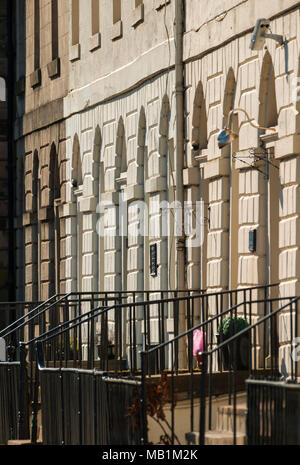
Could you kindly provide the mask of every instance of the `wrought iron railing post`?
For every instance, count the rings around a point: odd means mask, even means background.
[[[31,437],[31,441],[34,445],[37,441],[37,431],[38,427],[37,423],[38,407],[38,401],[39,379],[39,373],[38,360],[37,349],[36,352],[36,366],[35,375],[34,390],[32,406],[32,414]]]
[[[146,384],[146,354],[144,351],[140,353],[141,357],[141,391],[142,419],[142,433],[141,444],[144,445],[148,444],[148,438],[147,417],[147,405]]]
[[[29,429],[28,406],[28,385],[27,380],[26,357],[26,347],[22,341],[19,346],[20,354],[20,369],[19,394],[18,417],[18,440],[28,439],[29,435]]]
[[[199,445],[205,445],[205,423],[206,425],[205,418],[206,396],[206,375],[207,357],[207,353],[203,351],[202,358],[202,366],[200,378],[200,414],[199,435]]]

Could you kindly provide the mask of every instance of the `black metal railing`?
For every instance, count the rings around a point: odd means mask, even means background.
[[[20,318],[24,311],[27,313],[29,311],[41,304],[41,301],[15,301],[13,302],[0,302],[0,330],[2,330],[13,322]]]
[[[103,293],[93,292],[82,292],[80,293],[58,294],[41,303],[11,303],[10,308],[18,308],[18,318],[0,332],[0,338],[4,339],[6,347],[6,363],[2,366],[3,377],[6,372],[4,366],[9,376],[17,377],[18,382],[13,384],[18,387],[18,395],[14,396],[13,387],[6,393],[7,385],[3,382],[0,386],[0,397],[7,400],[9,396],[13,396],[17,403],[8,404],[4,401],[0,406],[0,415],[3,419],[10,415],[17,427],[13,428],[3,420],[1,435],[5,438],[14,439],[29,439],[29,414],[34,398],[34,383],[36,355],[33,344],[21,342],[30,341],[58,326],[62,322],[67,321],[75,315],[79,317],[94,308],[102,308],[108,305],[119,303],[127,300],[137,298],[137,293],[107,292]],[[48,353],[49,360],[55,360],[58,349],[52,347],[52,352]],[[81,341],[81,327],[78,331],[78,340]],[[3,304],[3,308],[7,308],[7,304]]]
[[[127,414],[135,398],[140,398],[140,380],[108,375],[102,371],[65,368],[46,368],[43,363],[43,353],[41,343],[37,343],[38,372],[40,379],[42,406],[43,445],[135,445],[140,443],[139,430],[135,427],[133,418]],[[37,426],[35,422],[32,437],[34,443],[37,435]]]
[[[63,294],[57,294],[46,301],[37,305],[24,305],[23,312],[19,306],[19,317],[0,332],[0,337],[4,339],[6,344],[8,364],[18,360],[21,367],[18,373],[19,378],[18,383],[19,388],[17,422],[17,434],[10,435],[10,439],[21,439],[28,438],[28,424],[29,418],[27,414],[28,404],[33,405],[35,395],[34,391],[36,371],[35,362],[36,358],[33,342],[50,333],[53,337],[45,352],[45,357],[48,366],[56,366],[62,362],[63,357],[65,361],[65,366],[83,367],[104,365],[104,358],[99,359],[96,336],[96,328],[97,322],[94,316],[97,312],[107,313],[105,309],[110,308],[116,309],[124,302],[131,302],[133,307],[136,302],[143,299],[145,294],[149,300],[153,293],[147,292],[128,291],[124,292],[86,292]],[[55,333],[69,327],[72,322],[76,322],[73,335],[63,340],[54,337]],[[89,347],[87,358],[83,351],[84,342],[84,325],[80,323],[89,315],[91,322],[88,326],[87,337]],[[171,295],[173,291],[160,291],[161,298]],[[107,339],[106,344],[106,357],[108,360],[109,343]],[[23,395],[24,391],[29,393],[27,402]],[[121,334],[116,341],[122,341],[122,329]],[[120,329],[116,324],[116,335]],[[7,429],[4,436],[8,437],[9,433]],[[197,291],[183,291],[188,294]],[[105,346],[102,336],[102,348]],[[122,310],[115,310],[116,315]],[[6,413],[1,410],[0,415]],[[32,421],[34,425],[35,418]]]
[[[0,444],[5,444],[10,440],[18,439],[19,433],[19,424],[20,402],[24,404],[23,415],[23,419],[28,429],[23,428],[23,432],[20,435],[24,434],[27,439],[29,436],[29,405],[26,401],[27,390],[20,391],[20,382],[22,379],[20,362],[1,362],[0,367]],[[20,399],[20,394],[23,397]]]
[[[191,292],[182,297],[154,299],[150,300],[150,294],[146,294],[149,300],[145,301],[133,301],[104,308],[98,307],[83,315],[80,315],[62,323],[43,334],[27,342],[31,346],[38,341],[44,353],[46,367],[62,369],[95,369],[114,372],[116,374],[122,371],[131,376],[140,374],[140,368],[137,364],[139,350],[151,346],[153,334],[151,330],[151,316],[158,316],[157,325],[158,343],[164,344],[166,336],[162,328],[164,318],[171,315],[175,321],[174,328],[179,326],[175,323],[179,316],[179,308],[183,306],[186,325],[190,328],[193,323],[216,311],[221,315],[220,310],[224,308],[225,302],[240,301],[239,307],[247,314],[247,307],[253,302],[253,296],[257,296],[261,292],[265,295],[267,291],[266,286],[260,286],[256,288],[251,288],[235,291],[225,291],[213,294],[203,294],[198,295]],[[109,342],[107,335],[109,319],[114,324],[114,342],[117,347],[110,361],[108,356]],[[101,328],[101,337],[100,350],[95,351],[95,342],[93,336],[95,328],[95,321],[99,321]],[[82,338],[76,347],[76,352],[71,346],[71,341],[76,341],[79,329],[83,332],[84,327],[86,338]],[[147,371],[154,373],[159,365],[156,358],[147,362]],[[265,311],[266,307],[264,299],[258,302],[254,300],[257,311]],[[137,324],[139,314],[145,329],[141,331]],[[169,362],[164,358],[160,357],[160,362],[166,368]],[[186,371],[189,367],[184,363],[181,368]],[[143,335],[138,345],[138,332]],[[53,353],[55,357],[49,357],[49,353]],[[59,353],[55,352],[59,347]],[[37,417],[34,412],[33,418]],[[252,307],[250,306],[250,316]]]
[[[28,371],[29,398],[34,407],[32,415],[32,430],[35,430],[36,414],[35,409],[37,405],[36,382],[38,375],[35,359],[34,343],[41,341],[46,368],[96,369],[117,374],[122,371],[129,375],[139,374],[141,369],[139,351],[144,351],[154,346],[159,347],[165,344],[169,337],[168,323],[173,321],[173,334],[179,337],[179,322],[180,316],[189,331],[198,322],[205,322],[213,313],[221,317],[230,305],[237,304],[244,313],[250,315],[253,310],[258,314],[267,314],[269,303],[266,298],[275,285],[212,293],[208,294],[195,290],[182,291],[94,293],[73,293],[55,296],[27,313],[0,333],[6,340],[8,346],[12,346],[12,342],[26,341],[19,344],[14,360],[20,360],[25,366],[21,372]],[[159,370],[170,367],[171,354],[163,355],[161,349],[155,355],[147,360],[147,372],[155,373]],[[191,358],[182,356],[175,369],[191,370]],[[21,402],[19,409],[18,420],[20,433],[25,416],[22,411],[23,407]],[[182,355],[186,349],[186,340],[181,347],[176,346],[176,360],[179,360],[178,354]],[[261,301],[256,300],[261,295]]]
[[[35,342],[42,340],[46,366],[71,366],[79,368],[97,368],[108,371],[128,371],[133,374],[140,369],[138,355],[140,351],[163,344],[169,337],[167,329],[167,320],[171,320],[173,324],[173,334],[178,335],[180,312],[182,312],[185,325],[188,329],[192,328],[196,321],[203,321],[205,325],[210,314],[224,315],[225,302],[241,301],[238,305],[245,316],[249,314],[249,321],[252,322],[252,302],[256,302],[256,312],[264,314],[267,308],[265,297],[260,301],[256,301],[258,293],[266,294],[267,290],[266,286],[239,290],[218,292],[213,294],[198,294],[193,291],[186,292],[185,296],[178,296],[179,291],[168,291],[175,294],[175,297],[168,297],[168,292],[160,293],[160,299],[154,298],[158,294],[145,293],[148,300],[144,301],[138,301],[134,298],[124,303],[116,303],[108,307],[98,306],[85,313],[81,313],[73,318],[65,321],[43,333],[27,341],[26,345],[32,348]],[[160,355],[160,364],[156,358],[149,360],[149,367],[154,373],[157,368],[162,369],[167,363],[167,357]],[[187,360],[181,360],[181,369],[188,369]],[[96,340],[95,332],[97,327],[99,340]]]
[[[250,379],[247,382],[247,445],[300,445],[300,427],[299,423],[300,409],[300,383],[295,380],[283,381],[280,379],[274,380]]]
[[[226,394],[228,403],[232,408],[232,444],[236,444],[237,434],[237,393],[246,390],[245,382],[248,376],[267,376],[275,378],[283,371],[284,356],[280,366],[279,362],[279,353],[285,346],[290,350],[292,342],[298,335],[297,313],[298,309],[298,297],[269,299],[253,301],[246,306],[240,303],[179,335],[171,340],[142,353],[142,360],[143,424],[142,438],[145,444],[148,440],[148,430],[147,411],[148,407],[147,390],[149,371],[149,359],[154,357],[158,362],[156,373],[168,373],[170,392],[169,406],[170,412],[170,443],[175,444],[179,435],[176,426],[182,423],[176,416],[176,399],[181,374],[178,363],[179,344],[186,340],[186,355],[189,367],[188,376],[185,381],[185,389],[188,395],[189,409],[185,407],[185,416],[189,414],[189,432],[193,432],[197,442],[201,445],[205,444],[205,436],[207,431],[213,431],[216,427],[216,407],[213,399],[220,394]],[[193,335],[195,330],[203,331],[203,351],[198,356],[198,362],[193,354]],[[222,325],[226,317],[230,318],[233,323],[233,333],[228,336],[222,335]],[[288,359],[289,365],[286,369],[294,380],[297,373],[297,360]],[[237,333],[237,318],[242,316],[248,320],[248,326]],[[269,312],[261,317],[257,311],[259,305],[267,306]],[[168,357],[170,361],[170,369],[166,371],[164,365],[159,362]],[[288,329],[284,326],[282,318],[288,323]],[[217,337],[218,327],[222,337]],[[279,328],[278,318],[282,320]],[[223,391],[219,387],[223,384]],[[279,339],[278,327],[280,331]]]

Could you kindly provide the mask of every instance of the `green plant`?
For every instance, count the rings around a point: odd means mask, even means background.
[[[231,337],[235,334],[243,330],[249,326],[248,322],[244,318],[240,317],[227,317],[223,319],[223,321],[219,324],[218,329],[218,334],[223,336],[227,338]]]

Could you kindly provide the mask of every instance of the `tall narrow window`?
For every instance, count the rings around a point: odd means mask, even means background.
[[[59,48],[58,33],[58,0],[51,0],[51,61],[47,64],[49,78],[54,78],[60,75],[60,66],[59,53],[58,46]]]
[[[70,52],[70,61],[75,61],[80,59],[80,24],[79,9],[80,5],[79,0],[72,0],[71,24],[70,27],[71,27],[70,42],[71,47]],[[84,3],[85,2],[80,3],[83,5]]]
[[[144,5],[143,0],[134,0],[133,4],[134,6],[132,13],[132,27],[136,28],[136,27],[144,21]]]
[[[52,0],[51,3],[51,24],[52,44],[52,60],[54,60],[59,56],[58,51],[58,0]]]
[[[101,46],[100,22],[100,18],[99,14],[100,14],[99,0],[91,0],[91,30],[90,45],[89,50],[92,52],[97,49]]]
[[[113,22],[114,24],[121,20],[121,0],[113,0]]]
[[[80,44],[79,43],[79,0],[72,0],[72,45]]]
[[[34,69],[36,70],[40,68],[40,0],[34,0]]]
[[[34,11],[33,18],[34,16],[33,33],[34,33],[33,40],[33,65],[34,69],[30,77],[30,83],[32,88],[38,87],[41,83],[40,57],[40,0],[34,0]]]
[[[99,15],[99,0],[92,0],[92,35],[93,35],[97,34],[100,30]]]

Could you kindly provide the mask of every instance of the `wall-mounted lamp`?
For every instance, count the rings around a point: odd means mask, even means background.
[[[272,34],[270,28],[270,21],[264,18],[257,20],[253,35],[251,39],[250,48],[252,50],[262,50],[265,44],[266,39],[272,39],[279,43],[280,45],[284,45],[285,41],[282,35]]]
[[[266,128],[254,123],[250,118],[248,114],[244,109],[240,108],[236,108],[236,109],[231,110],[228,115],[227,123],[226,128],[222,129],[218,135],[218,146],[220,149],[228,145],[235,139],[239,136],[230,129],[230,124],[232,115],[236,112],[240,111],[247,115],[248,120],[245,122],[248,122],[253,127],[257,129],[270,130],[276,132],[276,128],[270,127],[271,128]]]

